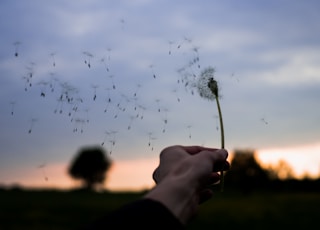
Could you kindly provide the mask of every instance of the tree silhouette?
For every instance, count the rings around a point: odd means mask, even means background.
[[[268,184],[269,180],[268,172],[261,167],[255,158],[254,151],[250,150],[235,150],[233,158],[230,163],[231,167],[226,176],[225,180],[229,183],[233,185],[242,190],[243,193],[250,193],[255,188],[262,188]]]
[[[71,177],[75,179],[82,180],[85,189],[94,190],[97,185],[104,183],[106,178],[106,174],[112,163],[105,153],[105,150],[99,146],[95,147],[84,147],[80,148],[80,149],[71,163],[68,172]]]

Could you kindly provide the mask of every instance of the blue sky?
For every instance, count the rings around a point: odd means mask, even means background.
[[[113,160],[143,159],[157,157],[161,149],[172,144],[195,144],[220,147],[220,136],[215,102],[201,98],[193,85],[203,70],[210,66],[216,69],[216,77],[221,90],[221,104],[225,128],[225,147],[230,150],[241,148],[261,149],[300,146],[319,143],[320,117],[320,55],[319,1],[278,0],[266,1],[155,1],[148,0],[129,1],[23,1],[13,0],[0,2],[1,49],[0,54],[0,123],[1,127],[0,140],[0,181],[8,178],[14,169],[25,173],[38,165],[69,162],[80,147],[90,145],[102,145],[110,152]]]

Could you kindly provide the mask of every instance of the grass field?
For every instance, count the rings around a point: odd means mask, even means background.
[[[245,228],[262,230],[265,229],[283,229],[298,230],[319,226],[320,208],[320,193],[312,192],[257,192],[250,195],[246,195],[236,192],[231,193],[227,191],[222,193],[217,192],[214,198],[206,203],[201,205],[198,216],[191,222],[187,229],[241,229]],[[144,192],[138,193],[125,192],[121,193],[97,193],[74,191],[36,191],[14,190],[0,190],[0,230],[39,230],[54,230],[75,229],[82,224],[88,223],[97,217],[115,209],[121,205],[139,198]]]

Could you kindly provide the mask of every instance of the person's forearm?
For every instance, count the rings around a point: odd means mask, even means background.
[[[177,217],[162,203],[153,199],[143,198],[127,204],[105,215],[86,225],[78,229],[81,230],[93,230],[118,229],[124,229],[129,226],[133,229],[149,229],[158,230],[169,229],[182,230],[186,228]]]
[[[180,220],[182,224],[186,224],[190,219],[196,211],[199,202],[199,198],[194,190],[194,186],[185,185],[185,183],[188,183],[188,180],[184,180],[183,178],[178,179],[174,177],[168,177],[160,183],[154,188],[145,195],[146,198],[152,199],[162,203],[164,205]]]

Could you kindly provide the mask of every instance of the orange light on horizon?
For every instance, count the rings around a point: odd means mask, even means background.
[[[0,176],[0,185],[10,186],[15,185],[30,188],[72,189],[81,186],[80,182],[72,179],[67,173],[68,163],[59,163],[51,164],[49,163],[40,167],[13,169],[9,172],[2,173]],[[282,148],[264,149],[256,150],[256,158],[263,168],[272,165],[277,165],[282,159],[291,167],[296,178],[300,179],[305,177],[316,178],[320,177],[320,143],[312,145],[302,146]],[[159,160],[158,156],[153,158],[143,159],[124,160],[114,161],[112,166],[108,172],[104,188],[111,191],[139,191],[149,189],[155,185],[152,176],[154,169],[158,166]],[[230,153],[229,161],[232,161],[232,153]]]
[[[258,150],[256,155],[257,159],[262,166],[265,167],[277,165],[280,161],[284,161],[293,169],[294,177],[298,179],[302,179],[306,177],[313,178],[320,178],[320,143],[315,143],[317,144],[310,145],[280,148],[264,149]]]
[[[49,163],[40,167],[28,168],[22,168],[18,171],[9,172],[0,179],[0,185],[9,187],[18,186],[35,189],[71,189],[80,187],[81,185],[80,181],[72,179],[67,172],[68,163],[61,163],[51,164]],[[158,166],[158,158],[153,158],[147,159],[125,160],[115,161],[108,172],[106,180],[103,188],[112,191],[140,191],[150,189],[154,184],[152,177],[153,170]]]
[[[122,161],[115,162],[110,171],[108,175],[107,182],[105,187],[111,190],[129,190],[134,191],[132,190],[138,191],[146,189],[150,189],[155,184],[152,178],[152,174],[154,170],[158,165],[158,158],[151,158],[149,159],[142,159]]]

